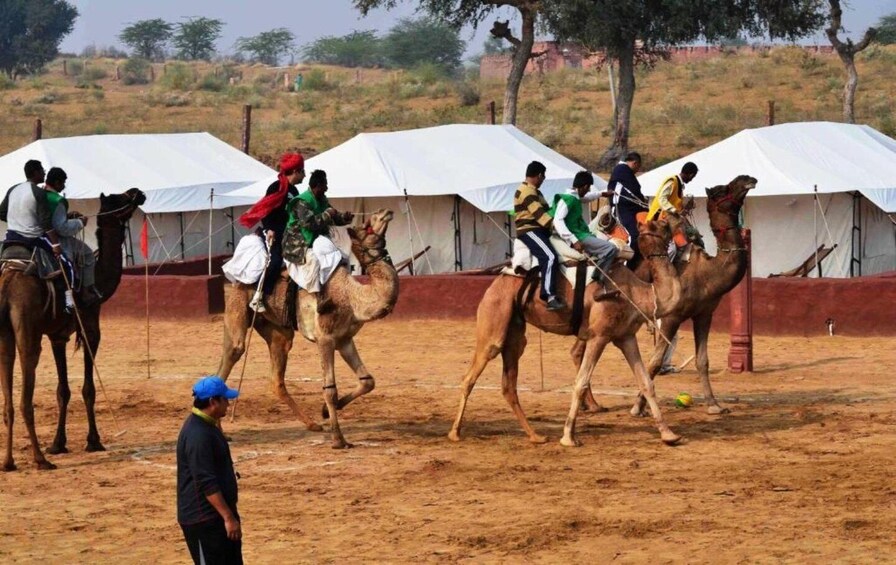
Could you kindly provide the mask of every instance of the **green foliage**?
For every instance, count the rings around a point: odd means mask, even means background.
[[[896,44],[896,13],[891,13],[891,14],[881,17],[876,26],[877,30],[877,34],[875,38],[876,42],[887,45],[890,44]]]
[[[33,101],[36,103],[41,104],[51,104],[59,102],[63,102],[65,100],[65,96],[54,90],[46,91]]]
[[[83,73],[84,67],[84,63],[79,60],[68,60],[66,66],[68,75],[77,76]]]
[[[161,60],[164,56],[164,46],[174,33],[174,25],[159,18],[146,20],[140,20],[124,28],[118,37],[126,45],[132,48],[135,56],[150,60]]]
[[[168,89],[184,91],[191,89],[195,81],[194,72],[188,65],[181,63],[168,64],[160,81],[160,84]]]
[[[381,42],[374,31],[355,31],[347,35],[339,37],[329,36],[321,38],[304,47],[302,51],[305,60],[309,62],[342,66],[351,68],[358,67],[369,68],[382,65]]]
[[[90,65],[85,68],[83,74],[82,78],[88,81],[94,81],[103,79],[107,77],[108,75],[107,71],[103,68],[96,65]]]
[[[317,91],[332,90],[336,85],[328,80],[325,72],[320,69],[312,69],[303,75],[302,89]]]
[[[150,63],[146,59],[136,58],[130,58],[121,67],[121,82],[126,85],[145,84],[149,83],[150,79]]]
[[[212,73],[208,73],[203,76],[196,85],[198,89],[206,91],[219,92],[223,91],[227,85],[227,81],[223,78],[219,76],[216,76]]]
[[[5,74],[0,74],[0,90],[7,90],[15,88],[15,82]]]
[[[465,81],[456,83],[456,90],[459,102],[461,106],[474,106],[479,104],[481,97],[480,90],[477,84],[470,81]]]
[[[239,52],[249,54],[251,60],[273,66],[277,65],[281,56],[291,53],[295,48],[295,35],[286,28],[277,28],[259,34],[253,37],[242,37],[237,40],[236,47]]]
[[[38,72],[58,55],[58,48],[63,39],[71,32],[78,14],[77,9],[65,0],[1,0],[0,5],[0,70],[12,78],[22,74],[33,74]]]
[[[392,66],[409,69],[425,64],[429,64],[443,69],[447,72],[452,72],[460,67],[462,54],[465,48],[465,42],[460,39],[458,30],[433,18],[422,18],[418,19],[403,19],[393,28],[383,40],[382,47],[383,55]]]
[[[220,37],[224,22],[217,19],[202,17],[190,18],[185,22],[176,24],[176,30],[172,37],[172,43],[177,51],[177,57],[184,60],[210,60],[215,50],[215,43]]]

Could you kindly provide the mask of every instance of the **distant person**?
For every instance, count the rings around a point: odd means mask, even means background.
[[[219,422],[227,413],[230,401],[238,397],[238,390],[228,388],[220,377],[210,376],[199,380],[193,387],[193,408],[183,425],[178,438],[176,451],[177,467],[177,517],[194,564],[242,564],[241,540],[242,536],[240,517],[237,508],[238,488],[229,446],[219,426]]]
[[[264,197],[240,217],[240,223],[247,228],[251,228],[260,220],[262,233],[258,234],[264,239],[268,231],[274,235],[270,250],[270,260],[266,269],[262,286],[262,295],[267,296],[273,291],[283,267],[282,250],[282,239],[288,220],[286,204],[299,193],[297,186],[305,178],[304,159],[299,153],[286,153],[280,159],[278,179],[269,186]],[[255,296],[249,306],[258,312],[265,312],[263,297]]]
[[[632,271],[637,267],[642,258],[637,246],[638,230],[637,214],[648,210],[647,200],[641,192],[641,186],[636,176],[640,169],[642,163],[640,154],[636,152],[630,152],[625,156],[624,160],[617,164],[612,171],[608,184],[608,191],[615,193],[614,202],[620,222],[628,233],[630,238],[630,246],[635,255],[625,263]]]
[[[527,167],[525,180],[516,191],[514,197],[515,226],[517,239],[523,242],[538,261],[541,279],[540,296],[550,312],[566,308],[565,302],[556,295],[556,288],[559,264],[557,254],[549,240],[552,226],[552,219],[549,213],[549,207],[540,189],[546,177],[546,167],[538,161],[533,161]]]

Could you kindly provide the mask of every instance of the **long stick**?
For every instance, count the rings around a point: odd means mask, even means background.
[[[150,310],[149,293],[149,266],[148,257],[144,259],[145,269],[145,292],[146,314],[146,359],[147,379],[151,379],[151,367],[150,344],[150,329],[149,314]]]

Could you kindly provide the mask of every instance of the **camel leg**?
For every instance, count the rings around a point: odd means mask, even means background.
[[[292,346],[292,335],[286,335],[267,324],[263,324],[258,327],[259,332],[268,344],[272,369],[272,381],[274,392],[278,399],[286,403],[297,418],[305,424],[307,429],[311,431],[322,431],[322,427],[316,423],[302,410],[289,393],[285,383],[285,373],[288,354]]]
[[[339,348],[339,354],[359,379],[358,387],[350,393],[343,396],[337,401],[337,410],[341,410],[347,405],[356,399],[374,390],[375,386],[375,380],[369,373],[360,357],[353,340],[354,339],[350,339]],[[322,416],[329,419],[329,413],[326,405],[324,405],[322,411]]]
[[[85,405],[87,415],[88,427],[87,444],[85,450],[89,452],[98,452],[106,450],[101,442],[96,421],[95,405],[96,401],[96,387],[94,383],[94,366],[93,359],[89,352],[84,350],[84,380],[82,388],[82,395]],[[84,336],[85,346],[90,348],[94,357],[97,355],[101,337],[98,320],[93,323],[85,319],[85,324],[88,336]]]
[[[251,321],[248,308],[249,299],[245,292],[240,292],[235,289],[231,289],[227,296],[229,308],[224,317],[223,344],[222,357],[216,374],[226,381],[235,365],[245,352],[248,332],[251,331],[250,325]]]
[[[13,368],[16,353],[12,341],[12,336],[5,331],[0,336],[0,385],[2,385],[4,402],[3,411],[3,417],[6,430],[6,439],[3,471],[11,471],[16,470],[12,451],[13,439],[14,408],[13,397]]]
[[[667,339],[658,339],[648,364],[647,371],[651,380],[655,378],[661,368],[663,360],[669,347],[667,340],[671,341],[673,337],[677,332],[682,321],[666,318],[661,320],[659,327],[660,334]],[[639,392],[638,398],[631,410],[632,415],[638,417],[648,416],[646,399],[643,394]]]
[[[317,341],[324,383],[323,388],[324,398],[330,421],[332,448],[337,449],[349,448],[353,446],[346,442],[339,426],[337,408],[339,398],[335,378],[335,369],[334,365],[335,355],[335,345],[330,338],[322,338]]]
[[[607,408],[600,405],[596,400],[590,386],[585,392],[582,403],[579,410],[583,412],[592,413],[597,413],[608,412]],[[580,339],[576,339],[570,352],[574,364],[577,370],[581,364],[586,346],[586,342]]]
[[[545,443],[547,438],[536,433],[530,425],[520,404],[517,388],[519,361],[527,343],[525,335],[525,323],[510,323],[502,351],[503,368],[502,377],[502,394],[510,405],[518,421],[532,443]]]
[[[614,342],[623,353],[639,385],[641,395],[645,397],[660,433],[662,441],[668,445],[675,445],[682,437],[673,432],[664,421],[663,416],[655,396],[654,384],[647,372],[641,358],[636,336],[632,335]]]
[[[712,415],[728,414],[730,410],[721,406],[715,398],[710,384],[709,373],[708,342],[712,319],[712,312],[711,314],[699,317],[693,319],[695,345],[696,347],[696,367],[700,376],[704,397],[707,404],[707,412]]]
[[[595,337],[586,342],[582,360],[577,375],[568,416],[564,426],[563,436],[560,441],[561,445],[568,447],[577,447],[582,445],[576,438],[575,433],[576,419],[586,391],[590,389],[590,379],[595,366],[606,346],[607,341],[600,337]]]
[[[57,467],[47,460],[41,450],[35,427],[33,399],[36,379],[36,368],[41,354],[41,334],[31,327],[33,323],[29,317],[20,324],[21,331],[17,331],[17,338],[16,342],[23,378],[21,401],[21,410],[31,443],[33,456],[36,467],[40,470],[51,470]]]
[[[67,341],[60,341],[51,341],[52,350],[57,371],[58,382],[56,396],[57,396],[58,418],[57,430],[53,443],[47,450],[48,453],[55,454],[68,453],[66,429],[67,407],[71,397],[71,392],[68,379],[67,370],[66,347]]]

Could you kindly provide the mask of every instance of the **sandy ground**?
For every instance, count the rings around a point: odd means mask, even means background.
[[[500,393],[500,361],[492,362],[480,380],[467,413],[465,440],[456,444],[445,439],[459,397],[457,385],[471,357],[474,322],[386,322],[365,327],[358,341],[360,352],[377,379],[377,389],[342,412],[343,429],[354,450],[332,451],[326,434],[307,432],[271,394],[263,341],[254,338],[236,422],[228,427],[240,482],[247,562],[620,562],[891,562],[896,532],[896,445],[892,339],[758,337],[755,348],[755,374],[733,376],[724,370],[728,335],[713,334],[711,356],[716,393],[733,412],[723,417],[708,416],[702,408],[677,409],[671,401],[680,390],[701,397],[694,366],[673,377],[661,377],[657,390],[669,422],[687,441],[675,448],[662,445],[651,420],[627,415],[636,387],[619,351],[608,349],[592,381],[609,412],[580,419],[581,449],[558,445],[574,372],[568,358],[569,337],[543,336],[544,391],[539,368],[539,332],[531,328],[520,381],[522,402],[537,430],[552,437],[548,445],[529,445]],[[76,354],[69,422],[69,454],[50,457],[60,468],[46,473],[33,470],[21,415],[16,414],[15,452],[20,471],[0,475],[0,562],[183,562],[189,560],[175,517],[174,442],[189,405],[192,380],[217,367],[222,322],[152,323],[152,379],[146,378],[144,322],[113,319],[105,324],[99,366],[123,434],[117,437],[106,400],[99,399],[99,422],[107,453],[84,453],[86,426],[78,385],[82,371]],[[298,341],[291,355],[289,386],[302,405],[317,413],[321,402],[319,365],[312,345]],[[56,417],[54,372],[47,346],[36,392],[38,433],[45,446],[51,441]],[[356,383],[341,361],[337,369],[344,392]],[[676,356],[681,362],[691,353],[685,345]]]

